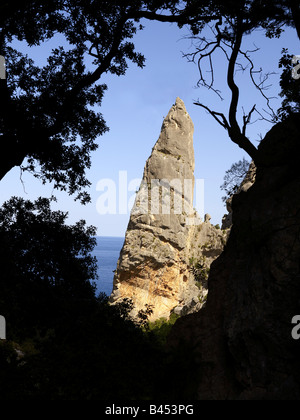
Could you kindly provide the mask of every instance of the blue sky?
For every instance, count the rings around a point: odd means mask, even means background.
[[[145,22],[145,29],[137,34],[134,41],[137,49],[146,56],[146,67],[142,70],[131,64],[125,76],[121,77],[105,75],[101,81],[109,85],[101,109],[110,131],[99,139],[100,148],[92,155],[92,168],[88,172],[88,177],[92,184],[89,191],[92,198],[91,204],[83,206],[76,202],[65,193],[55,192],[59,202],[52,207],[69,212],[69,224],[84,218],[89,225],[97,226],[99,236],[124,236],[130,215],[99,215],[96,206],[101,192],[97,191],[97,185],[100,180],[108,178],[118,183],[119,171],[128,171],[128,181],[142,178],[144,166],[159,135],[163,120],[178,96],[183,100],[195,126],[194,142],[196,165],[194,177],[205,180],[204,211],[212,216],[212,224],[220,223],[226,210],[221,199],[222,195],[220,188],[226,170],[230,168],[231,164],[248,155],[232,143],[224,130],[203,110],[192,104],[196,99],[227,115],[229,99],[224,58],[220,55],[216,56],[216,86],[222,90],[225,99],[222,103],[214,93],[203,88],[195,88],[198,80],[198,71],[196,65],[182,57],[182,52],[192,51],[190,40],[184,38],[188,33],[187,29],[179,30],[176,25],[154,22]],[[273,86],[269,94],[276,97],[280,91],[279,82],[280,70],[278,66],[282,48],[287,47],[292,54],[300,54],[300,47],[295,30],[288,29],[281,39],[267,40],[260,31],[248,39],[246,49],[253,49],[253,42],[262,49],[254,55],[254,60],[258,68],[262,67],[266,71],[279,73],[271,79]],[[50,197],[54,188],[50,185],[44,186],[30,174],[24,174],[21,182],[20,171],[17,167],[9,173],[1,183],[1,203],[14,195],[33,200],[40,196]],[[255,103],[264,106],[259,94],[247,81],[247,75],[238,74],[242,88],[241,93],[241,104],[249,111]],[[270,126],[267,122],[258,122],[249,128],[249,136],[254,143],[269,130]],[[54,44],[49,42],[43,47],[33,51],[25,51],[40,63],[43,63]],[[280,98],[273,101],[274,109],[281,105]],[[129,197],[135,193],[130,191]]]

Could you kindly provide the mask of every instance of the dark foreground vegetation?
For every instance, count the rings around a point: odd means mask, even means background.
[[[5,400],[119,400],[146,399],[158,397],[172,397],[179,391],[180,371],[187,369],[165,351],[163,345],[164,339],[169,330],[164,323],[152,325],[151,331],[132,322],[128,315],[130,305],[109,306],[106,295],[95,296],[95,288],[89,280],[96,277],[97,262],[89,255],[94,245],[93,228],[87,228],[83,222],[70,226],[65,225],[67,214],[51,211],[49,200],[41,199],[34,203],[13,198],[0,210],[0,240],[1,253],[0,311],[7,319],[7,341],[0,341],[0,399]]]

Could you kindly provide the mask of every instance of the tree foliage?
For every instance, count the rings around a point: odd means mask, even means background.
[[[294,56],[288,53],[288,49],[283,49],[282,53],[282,57],[279,64],[279,68],[283,68],[280,85],[282,89],[280,95],[283,98],[282,107],[279,109],[278,114],[281,119],[285,119],[291,114],[300,112],[300,76],[299,71],[297,72],[297,67],[299,67],[298,60],[295,62],[293,62]]]
[[[148,1],[54,0],[49,1],[33,0],[20,1],[15,0],[11,2],[2,2],[0,9],[0,54],[6,58],[7,79],[0,81],[1,102],[0,107],[0,136],[2,147],[0,162],[0,179],[12,168],[23,164],[23,170],[31,171],[44,182],[49,181],[54,182],[56,187],[77,195],[84,202],[88,199],[84,190],[89,184],[84,172],[91,165],[91,153],[97,149],[97,138],[108,130],[103,117],[95,106],[100,106],[107,86],[100,82],[101,77],[108,72],[119,76],[125,74],[129,60],[141,67],[144,67],[144,57],[136,51],[131,39],[142,26],[138,23],[144,12],[154,13],[160,8],[172,5],[179,2]],[[15,40],[20,41],[22,46],[37,47],[50,40],[57,43],[58,35],[61,44],[54,48],[45,67],[40,67],[27,55],[22,52],[22,47],[17,50]],[[86,65],[92,59],[92,64]]]
[[[296,0],[248,0],[230,1],[220,0],[213,2],[209,0],[169,1],[155,0],[51,0],[46,2],[41,0],[2,1],[0,8],[0,55],[5,56],[7,67],[7,80],[0,80],[0,136],[2,148],[0,156],[0,180],[16,165],[32,172],[44,182],[51,181],[56,187],[76,195],[83,203],[89,198],[85,191],[89,184],[84,171],[91,166],[91,154],[98,146],[98,138],[108,130],[103,117],[99,110],[107,86],[100,79],[107,73],[124,75],[130,61],[141,67],[146,63],[143,55],[135,50],[133,39],[135,34],[143,28],[141,24],[142,19],[176,23],[181,27],[188,23],[194,35],[199,34],[206,25],[211,24],[215,29],[217,47],[226,42],[233,51],[229,60],[228,82],[233,94],[228,120],[216,112],[211,113],[228,131],[232,139],[254,157],[256,150],[244,133],[254,111],[244,115],[243,128],[239,127],[236,117],[239,94],[234,79],[235,65],[242,37],[258,28],[263,28],[268,36],[279,36],[284,25],[295,26],[299,32],[299,5]],[[51,40],[57,44],[44,67],[40,67],[27,55],[22,52],[22,46],[37,47]]]
[[[95,228],[85,226],[85,222],[81,221],[72,226],[66,225],[67,214],[59,211],[52,211],[50,207],[50,200],[41,198],[34,203],[13,197],[0,208],[0,258],[1,266],[0,299],[0,312],[6,316],[8,321],[8,328],[16,328],[26,334],[27,328],[32,325],[32,321],[36,316],[35,327],[46,328],[51,311],[56,318],[63,314],[55,310],[60,300],[73,298],[78,299],[92,299],[95,293],[95,287],[92,283],[97,277],[97,260],[90,254],[95,245]]]
[[[144,333],[140,327],[151,313],[147,307],[141,314],[141,321],[138,325],[129,318],[130,302],[114,306],[109,305],[107,296],[100,294],[97,298],[92,281],[96,279],[97,261],[91,254],[95,244],[94,229],[80,222],[71,227],[66,224],[67,215],[59,211],[50,211],[50,200],[40,199],[33,203],[21,199],[13,198],[0,209],[0,313],[5,315],[7,326],[7,341],[0,341],[0,400],[78,400],[143,399],[158,397],[158,392],[162,390],[168,362],[163,350],[153,335]]]
[[[230,169],[226,171],[224,178],[224,182],[221,186],[221,190],[223,190],[226,194],[222,199],[225,204],[227,200],[238,191],[249,170],[250,164],[244,157],[242,160],[233,164]]]

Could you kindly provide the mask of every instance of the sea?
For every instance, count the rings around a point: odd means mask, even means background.
[[[113,285],[114,271],[116,270],[120,252],[123,246],[125,238],[113,237],[97,237],[97,244],[92,254],[92,255],[97,257],[98,265],[98,280],[96,281],[97,289],[97,294],[103,292],[108,296],[112,293]]]

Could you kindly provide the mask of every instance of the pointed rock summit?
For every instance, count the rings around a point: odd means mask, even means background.
[[[151,321],[162,317],[168,318],[172,312],[180,313],[184,308],[201,308],[199,297],[200,290],[191,271],[191,260],[197,260],[202,250],[200,242],[207,242],[216,241],[217,256],[222,250],[222,233],[211,226],[209,222],[203,223],[193,208],[194,183],[194,170],[195,164],[193,142],[194,125],[182,100],[178,97],[176,102],[169,112],[163,123],[160,136],[145,166],[143,179],[132,210],[123,248],[121,252],[114,279],[114,288],[110,299],[113,304],[127,298],[132,299],[134,305],[133,316],[145,309],[146,305],[151,305],[153,310]],[[210,262],[210,256],[206,261]]]

